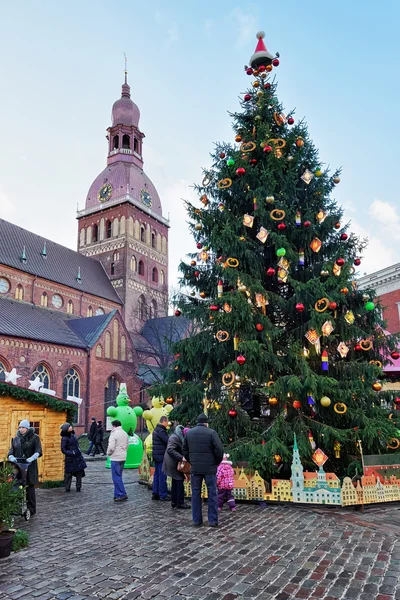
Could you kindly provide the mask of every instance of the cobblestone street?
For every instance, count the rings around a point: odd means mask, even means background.
[[[232,600],[239,598],[288,600],[296,598],[334,600],[338,599],[383,600],[400,599],[399,579],[400,557],[400,509],[398,504],[367,508],[364,514],[350,510],[311,509],[277,506],[239,505],[237,513],[221,512],[219,529],[191,527],[191,510],[171,510],[169,503],[152,502],[150,492],[137,482],[137,472],[126,471],[124,475],[129,501],[119,504],[114,503],[110,471],[105,469],[103,461],[89,463],[81,494],[65,494],[63,489],[38,490],[38,513],[29,523],[21,525],[30,532],[30,547],[0,561],[0,599],[66,600],[97,599],[183,599]]]

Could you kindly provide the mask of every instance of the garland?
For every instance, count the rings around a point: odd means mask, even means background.
[[[69,402],[55,398],[51,396],[37,392],[32,391],[0,381],[0,396],[9,396],[22,402],[27,401],[44,405],[58,412],[62,412],[66,411],[67,415],[67,420],[71,420],[77,408]]]

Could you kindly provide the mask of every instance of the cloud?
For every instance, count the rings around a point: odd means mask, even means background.
[[[0,218],[12,216],[11,215],[15,212],[15,207],[10,200],[7,195],[0,190]]]
[[[368,246],[363,252],[362,263],[358,270],[359,275],[369,274],[382,269],[395,263],[398,259],[396,250],[384,234],[381,234],[374,229],[372,224],[367,228],[356,221],[352,220],[350,230],[363,239],[368,238]]]
[[[369,214],[375,221],[379,225],[384,227],[385,236],[398,240],[400,239],[400,216],[395,205],[381,200],[374,200],[369,208]]]
[[[168,23],[168,19],[165,13],[161,11],[157,10],[154,15],[155,22],[160,26],[166,29],[166,37],[167,41],[171,42],[175,42],[179,41],[180,37],[179,31],[176,23]]]
[[[237,32],[238,33],[237,38],[236,47],[242,47],[248,44],[251,39],[254,38],[257,31],[257,22],[256,17],[243,11],[239,8],[235,8],[232,12],[232,16],[236,22],[238,27]]]

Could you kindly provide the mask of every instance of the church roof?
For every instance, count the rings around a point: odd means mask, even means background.
[[[114,310],[107,314],[79,319],[65,313],[44,308],[28,303],[13,300],[6,298],[0,298],[0,335],[24,338],[32,340],[81,348],[91,348],[118,311]]]
[[[184,338],[190,324],[190,320],[184,317],[166,316],[147,320],[144,325],[140,336],[148,342],[143,344],[142,351],[149,350],[157,351],[159,353],[167,354],[171,352],[170,347],[170,343],[177,342]],[[134,341],[138,342],[137,337]]]
[[[20,227],[0,218],[0,263],[27,273],[74,288],[117,303],[122,304],[121,300],[112,285],[103,267],[99,261],[95,260]],[[45,246],[45,256],[42,255]],[[24,254],[24,260],[20,259]],[[76,280],[80,275],[80,281]]]

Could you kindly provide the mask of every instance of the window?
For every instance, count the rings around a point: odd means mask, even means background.
[[[116,263],[112,262],[110,267],[111,275],[114,275],[115,273],[115,264]]]
[[[134,140],[134,151],[138,153],[139,153],[139,144],[137,139],[135,137]]]
[[[87,309],[87,317],[92,317],[93,315],[93,310],[92,306],[89,306]]]
[[[94,224],[92,228],[92,242],[97,242],[98,240],[98,229],[99,229],[97,224]]]
[[[68,395],[70,396],[74,396],[78,398],[80,397],[80,380],[79,375],[74,368],[70,368],[64,377],[63,384],[63,398],[66,399]]]
[[[147,315],[147,310],[146,301],[143,295],[141,295],[138,300],[138,315],[141,320],[145,320]]]
[[[153,232],[152,231],[151,238],[151,244],[152,248],[156,248],[156,234]]]
[[[120,261],[119,260],[120,256],[119,252],[114,252],[113,258],[114,262]]]
[[[155,266],[152,270],[152,281],[156,283],[158,283],[158,271],[156,267]]]
[[[114,150],[119,148],[119,136],[117,135],[116,134],[113,138],[113,148]]]
[[[43,384],[43,387],[49,389],[50,385],[50,376],[46,366],[42,364],[39,364],[36,368],[34,372],[32,373],[31,380],[34,380],[37,376]]]
[[[7,293],[10,289],[10,284],[8,280],[2,277],[0,279],[0,293]]]
[[[137,264],[136,257],[134,256],[132,256],[130,260],[130,269],[135,272],[137,268]]]
[[[69,314],[73,314],[74,310],[73,303],[70,299],[67,303],[67,313]]]
[[[121,361],[126,361],[126,338],[127,337],[123,336],[121,338],[121,355],[120,357]]]
[[[97,307],[95,314],[96,316],[100,316],[105,314],[105,312],[103,308],[99,307],[98,309]]]
[[[126,134],[124,134],[122,140],[122,148],[126,149],[130,149],[130,136]]]
[[[161,270],[160,273],[160,282],[163,286],[165,283],[165,274],[163,270]]]
[[[105,335],[105,358],[111,358],[111,336],[110,332],[107,331]]]
[[[48,306],[48,297],[46,292],[43,292],[41,296],[41,298],[40,302],[41,306],[46,307]]]
[[[106,229],[105,231],[106,233],[105,237],[108,239],[112,237],[112,224],[111,220],[107,220],[105,225]]]
[[[113,324],[113,358],[114,360],[118,360],[118,356],[119,336],[119,324],[117,319],[114,319]]]
[[[138,273],[139,275],[144,276],[144,263],[141,259],[138,264]]]
[[[141,242],[145,242],[145,226],[143,225],[141,225],[140,230],[140,238]]]
[[[15,299],[19,300],[23,300],[24,296],[24,290],[21,284],[18,284],[15,291]]]
[[[100,344],[99,343],[96,347],[96,349],[95,353],[96,357],[101,358],[102,356],[102,348]]]
[[[150,318],[156,318],[157,316],[157,304],[156,300],[153,299],[151,302],[150,307]]]
[[[119,390],[119,381],[116,375],[111,375],[108,379],[105,386],[104,395],[104,423],[107,423],[107,407],[115,405],[115,400],[118,394]]]
[[[5,381],[5,373],[7,369],[7,373],[8,371],[8,370],[3,362],[0,361],[0,381]]]

